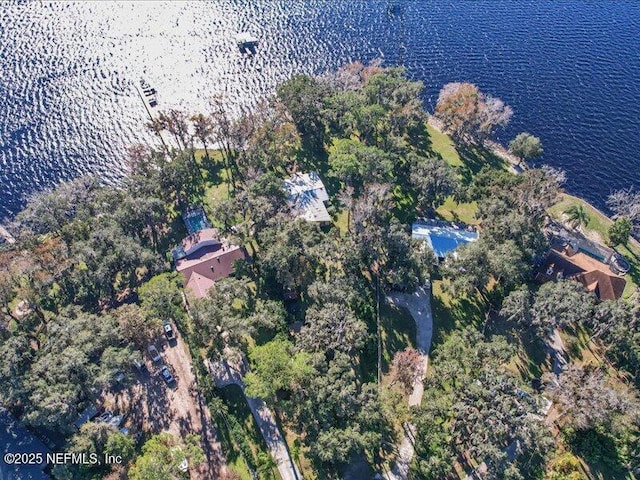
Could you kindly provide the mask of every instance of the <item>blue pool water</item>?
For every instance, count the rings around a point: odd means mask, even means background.
[[[504,143],[524,129],[541,137],[546,151],[541,161],[567,170],[567,189],[603,207],[605,198],[612,190],[640,185],[640,155],[637,150],[640,110],[640,1],[436,0],[375,1],[331,0],[212,0],[205,2],[28,2],[10,0],[0,3],[0,219],[17,213],[30,193],[85,173],[96,173],[109,182],[116,182],[126,171],[123,160],[127,144],[154,141],[145,128],[145,111],[132,85],[143,75],[157,90],[160,108],[180,107],[192,112],[207,110],[209,96],[220,95],[235,115],[272,91],[278,83],[296,73],[323,73],[349,61],[382,57],[388,65],[405,65],[410,76],[425,82],[424,102],[433,109],[440,87],[449,81],[470,81],[510,104],[516,113],[510,126],[497,134]],[[239,54],[233,40],[235,32],[247,30],[261,39],[256,57],[250,58]],[[399,4],[398,14],[388,14],[391,4]]]
[[[191,234],[210,227],[211,226],[206,218],[205,214],[202,210],[198,210],[187,214],[183,216],[183,219],[186,227],[189,234]]]

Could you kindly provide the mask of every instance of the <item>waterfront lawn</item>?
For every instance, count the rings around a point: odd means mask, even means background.
[[[589,217],[589,222],[583,229],[590,237],[604,244],[608,241],[608,229],[612,225],[613,221],[604,214],[582,199],[566,194],[562,194],[559,202],[548,209],[548,213],[554,218],[560,221],[563,221],[565,211],[572,206],[582,206]],[[631,270],[625,277],[627,284],[623,296],[628,299],[633,292],[640,284],[640,243],[632,239],[627,246],[619,245],[615,249],[627,259],[631,265]]]
[[[209,159],[207,160],[204,150],[196,150],[195,155],[196,160],[206,181],[204,198],[207,206],[211,207],[212,202],[229,198],[229,185],[231,176],[229,169],[225,167],[222,155],[220,151],[209,151]]]
[[[431,148],[433,152],[437,153],[450,165],[455,168],[464,168],[464,163],[461,158],[451,137],[439,131],[431,125],[427,125],[427,130],[431,139]]]
[[[589,221],[585,228],[587,230],[598,234],[602,243],[608,242],[608,230],[612,222],[607,216],[593,207],[585,201],[577,197],[563,193],[558,203],[548,209],[548,213],[557,220],[562,221],[565,217],[564,212],[573,206],[582,206],[589,217]]]
[[[468,145],[456,144],[450,136],[441,132],[432,126],[428,124],[428,132],[431,138],[431,148],[433,152],[439,155],[450,165],[457,171],[464,184],[468,184],[471,182],[473,175],[479,172],[486,165],[496,169],[507,169],[508,165],[506,161],[496,155],[486,148],[475,145]]]

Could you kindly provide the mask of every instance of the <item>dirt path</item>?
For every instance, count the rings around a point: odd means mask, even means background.
[[[406,308],[410,312],[416,323],[416,346],[423,359],[422,370],[420,377],[414,383],[412,392],[409,398],[409,406],[420,405],[424,392],[423,379],[426,374],[428,363],[428,354],[430,349],[433,331],[433,322],[431,306],[431,291],[430,282],[424,286],[419,288],[412,294],[393,292],[387,296],[386,301],[391,304]],[[384,475],[387,480],[407,480],[409,468],[415,452],[414,446],[415,438],[415,427],[407,423],[404,427],[405,434],[398,450],[398,456],[391,470]]]
[[[169,368],[176,379],[175,388],[169,388],[159,374],[161,363],[155,364],[147,360],[146,364],[148,371],[137,375],[137,382],[130,388],[120,393],[111,400],[114,404],[110,408],[120,412],[126,412],[126,424],[133,433],[140,431],[154,434],[166,431],[181,437],[193,433],[201,436],[201,444],[207,460],[197,468],[190,468],[190,478],[194,480],[223,479],[227,472],[226,459],[217,436],[209,410],[203,398],[196,390],[190,354],[183,340],[179,337],[170,345],[164,340],[157,340],[156,345],[161,352],[162,360]]]
[[[178,335],[177,341],[173,347],[165,343],[163,354],[166,363],[172,371],[177,380],[177,387],[169,392],[170,403],[174,413],[173,421],[168,428],[170,432],[183,436],[189,433],[195,433],[201,435],[201,444],[206,456],[206,461],[198,470],[196,478],[210,479],[217,478],[226,471],[226,460],[216,433],[209,409],[202,395],[197,391],[195,377],[193,372],[191,356],[186,345]]]

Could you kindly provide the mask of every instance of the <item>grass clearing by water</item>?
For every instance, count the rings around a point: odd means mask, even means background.
[[[573,206],[582,206],[585,210],[589,218],[588,224],[582,228],[590,236],[604,244],[608,241],[608,229],[614,222],[604,214],[585,201],[577,197],[566,194],[562,194],[559,202],[548,209],[548,213],[558,221],[562,221],[564,217],[564,212]],[[622,297],[629,299],[640,283],[640,245],[637,241],[631,240],[628,245],[618,245],[615,249],[627,259],[631,265],[631,269],[625,277],[627,284]]]

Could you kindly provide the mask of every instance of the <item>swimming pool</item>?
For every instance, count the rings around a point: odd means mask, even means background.
[[[186,227],[189,234],[191,234],[210,227],[211,226],[207,219],[205,214],[202,209],[198,209],[189,212],[183,215],[183,219]]]

